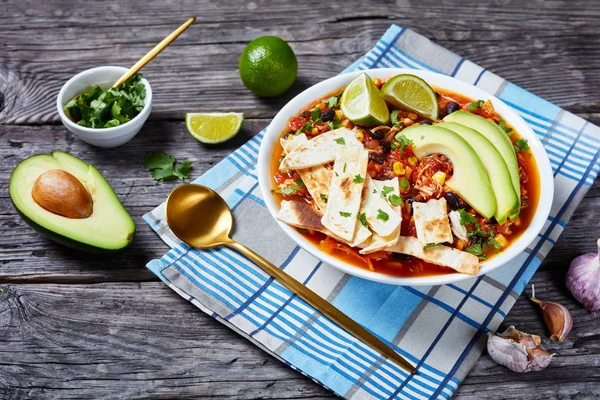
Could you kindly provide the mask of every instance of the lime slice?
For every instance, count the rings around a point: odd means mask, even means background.
[[[389,103],[399,108],[415,112],[421,116],[436,121],[438,118],[438,107],[437,96],[433,89],[422,79],[416,76],[409,74],[401,74],[393,77],[388,80],[381,89],[382,97]]]
[[[200,142],[208,144],[215,144],[224,142],[234,137],[239,132],[244,121],[244,117],[243,113],[235,113],[186,113],[186,127],[190,135]]]
[[[370,127],[389,123],[389,113],[386,102],[380,95],[377,87],[365,72],[354,79],[345,89],[341,97],[341,110],[345,116],[352,122],[357,125],[365,127]]]

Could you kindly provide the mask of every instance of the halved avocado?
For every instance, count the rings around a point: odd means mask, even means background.
[[[447,179],[445,183],[449,187],[479,213],[488,219],[494,216],[497,208],[496,201],[486,170],[475,150],[459,135],[453,131],[436,126],[424,125],[415,125],[402,131],[397,135],[403,135],[414,142],[413,151],[416,157],[420,159],[432,154],[442,154],[449,158],[453,165],[453,173],[451,178]]]
[[[17,211],[28,224],[52,240],[75,249],[97,253],[117,252],[126,249],[133,242],[135,231],[135,224],[120,202],[110,185],[96,168],[69,154],[61,152],[54,152],[49,155],[45,154],[35,155],[24,160],[16,166],[11,175],[9,185],[10,197]],[[82,190],[86,191],[80,198],[92,197],[91,214],[83,213],[77,217],[67,217],[48,210],[52,205],[60,207],[61,201],[68,207],[77,207],[79,199],[74,197],[70,189],[77,190],[77,180],[83,185]],[[60,176],[72,175],[72,182],[60,181]],[[46,176],[46,186],[41,185],[39,180],[40,176]],[[50,201],[43,203],[44,193]],[[52,204],[45,209],[40,203]],[[34,187],[39,194],[34,198]],[[53,192],[47,188],[52,185]]]
[[[514,147],[510,139],[504,131],[496,124],[480,116],[463,111],[457,111],[450,114],[442,120],[446,122],[455,122],[468,127],[477,131],[486,137],[496,148],[504,160],[508,168],[515,193],[516,193],[520,204],[520,189],[519,170]],[[513,217],[516,218],[518,214]]]
[[[497,209],[494,216],[498,223],[503,224],[509,216],[513,220],[519,213],[519,200],[513,188],[510,174],[503,158],[490,141],[478,132],[461,124],[450,122],[443,122],[436,125],[436,126],[451,130],[459,135],[469,143],[477,153],[485,168],[489,178],[497,203]]]

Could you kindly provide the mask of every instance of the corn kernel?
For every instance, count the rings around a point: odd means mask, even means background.
[[[337,110],[335,110],[335,119],[342,120],[344,116],[343,115],[342,111],[339,109]]]
[[[465,245],[464,241],[460,240],[458,240],[456,246],[458,250],[463,250],[463,249]]]
[[[315,127],[314,126],[311,130],[311,134],[314,135],[315,135],[319,132],[317,128]]]
[[[381,80],[378,78],[374,78],[372,79],[374,84],[379,87],[381,83]]]
[[[405,174],[405,169],[402,163],[398,161],[393,164],[393,169],[395,174],[399,176]]]
[[[499,234],[495,236],[494,239],[495,240],[500,244],[501,248],[505,248],[508,244],[508,239],[507,241],[506,237],[501,234]]]
[[[405,126],[407,127],[413,125],[414,123],[414,121],[412,119],[408,118],[404,118],[402,121],[404,125]]]
[[[360,130],[358,130],[356,134],[357,138],[360,142],[363,142],[364,140],[364,133]]]
[[[415,167],[417,165],[418,161],[418,159],[414,156],[409,156],[408,159],[408,163],[413,167]]]
[[[373,170],[369,170],[368,172],[371,177],[372,178],[373,178],[377,175],[377,171]]]
[[[441,185],[443,185],[445,182],[446,175],[445,173],[441,171],[438,171],[431,177],[435,180]]]

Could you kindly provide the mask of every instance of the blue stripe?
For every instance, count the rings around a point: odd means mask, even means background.
[[[258,179],[256,175],[252,174],[247,168],[245,168],[238,163],[232,156],[228,156],[230,157],[227,157],[227,160],[236,166],[244,175],[249,176],[255,179]]]
[[[477,86],[477,85],[485,72],[486,72],[486,69],[482,69],[482,70],[476,79],[473,85],[476,86]]]
[[[236,193],[238,193],[242,194],[242,196],[236,204],[235,204],[231,207],[230,208],[232,212],[245,200],[258,185],[257,181],[248,191],[244,193],[244,192],[238,189],[235,189]]]
[[[455,68],[451,74],[452,77],[455,77],[456,73],[457,73],[464,62],[466,60],[463,58],[461,58],[459,62],[457,64]]]
[[[264,207],[266,207],[266,205],[264,201],[260,198],[254,195],[251,194],[247,197],[250,199],[254,201]]]
[[[483,327],[488,325],[491,321],[496,310],[499,309],[511,292],[513,287],[517,284],[523,274],[541,247],[544,241],[540,240],[528,257],[505,291],[502,294],[491,311],[459,357],[450,371],[447,376],[453,376],[456,372],[475,344],[483,333]],[[581,187],[584,181],[580,181],[561,208],[557,214],[555,220],[560,218],[568,208],[571,202]],[[545,233],[547,237],[552,231],[557,222],[553,221]],[[597,161],[600,150],[598,150],[591,165],[584,176],[588,175],[592,165]],[[439,393],[441,386],[433,395],[434,398]],[[444,378],[443,384],[447,383],[447,378]]]
[[[372,62],[371,68],[374,68],[380,61],[385,54],[402,35],[406,30],[406,28],[402,27],[398,33],[395,36],[391,43],[387,44],[385,51],[384,51],[377,57],[373,63]]]
[[[492,304],[477,296],[473,294],[470,294],[470,297],[480,303],[490,308],[494,308]],[[448,284],[445,286],[447,286],[463,294],[467,294],[469,293],[465,290],[453,284]],[[503,311],[499,310],[498,313],[504,318],[506,318],[506,314]]]
[[[587,126],[588,122],[586,121],[582,126],[573,142],[564,156],[557,169],[554,173],[555,178],[557,174],[560,170],[565,164],[565,162],[571,154],[577,142],[581,136],[585,127]]]
[[[425,69],[445,75],[448,75],[441,71],[436,69],[429,65],[417,59],[398,47],[394,46],[392,50],[396,51],[412,62],[420,66]],[[381,40],[380,42],[385,43],[383,44],[388,45],[386,41]]]

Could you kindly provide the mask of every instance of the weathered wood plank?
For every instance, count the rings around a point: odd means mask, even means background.
[[[0,91],[5,99],[0,107],[0,123],[35,124],[58,121],[54,102],[61,85],[74,74],[84,69],[103,64],[130,65],[189,15],[196,14],[199,21],[144,70],[155,91],[155,105],[152,118],[180,118],[186,110],[242,110],[252,117],[272,117],[275,111],[300,90],[337,73],[369,49],[392,22],[414,29],[472,61],[574,112],[599,112],[596,93],[600,90],[600,71],[597,67],[600,57],[598,13],[587,1],[555,1],[533,2],[524,7],[519,3],[491,2],[441,4],[437,1],[366,2],[355,0],[336,5],[329,3],[252,2],[241,8],[236,1],[222,1],[217,6],[207,1],[189,3],[165,11],[164,2],[156,0],[142,3],[114,4],[107,7],[105,3],[74,8],[69,1],[54,1],[33,7],[27,2],[15,2],[1,14]],[[277,99],[259,100],[243,87],[237,72],[238,57],[246,43],[253,38],[264,34],[276,34],[290,41],[298,56],[300,68],[298,82],[290,92]]]
[[[196,309],[159,282],[142,283],[4,285],[0,285],[0,355],[0,391],[5,398],[146,397],[211,398],[222,397],[240,399],[269,398],[330,398],[331,394],[282,364]],[[460,388],[456,398],[486,398],[493,399],[539,397],[550,398],[569,397],[590,398],[600,390],[600,370],[596,367],[600,356],[600,316],[593,317],[580,307],[574,306],[571,299],[556,285],[550,272],[537,273],[534,278],[538,296],[567,304],[575,319],[575,326],[567,340],[561,344],[548,341],[538,309],[525,296],[520,299],[504,325],[514,324],[521,329],[541,334],[546,348],[558,354],[550,367],[543,372],[517,375],[495,364],[486,356],[482,357]]]

